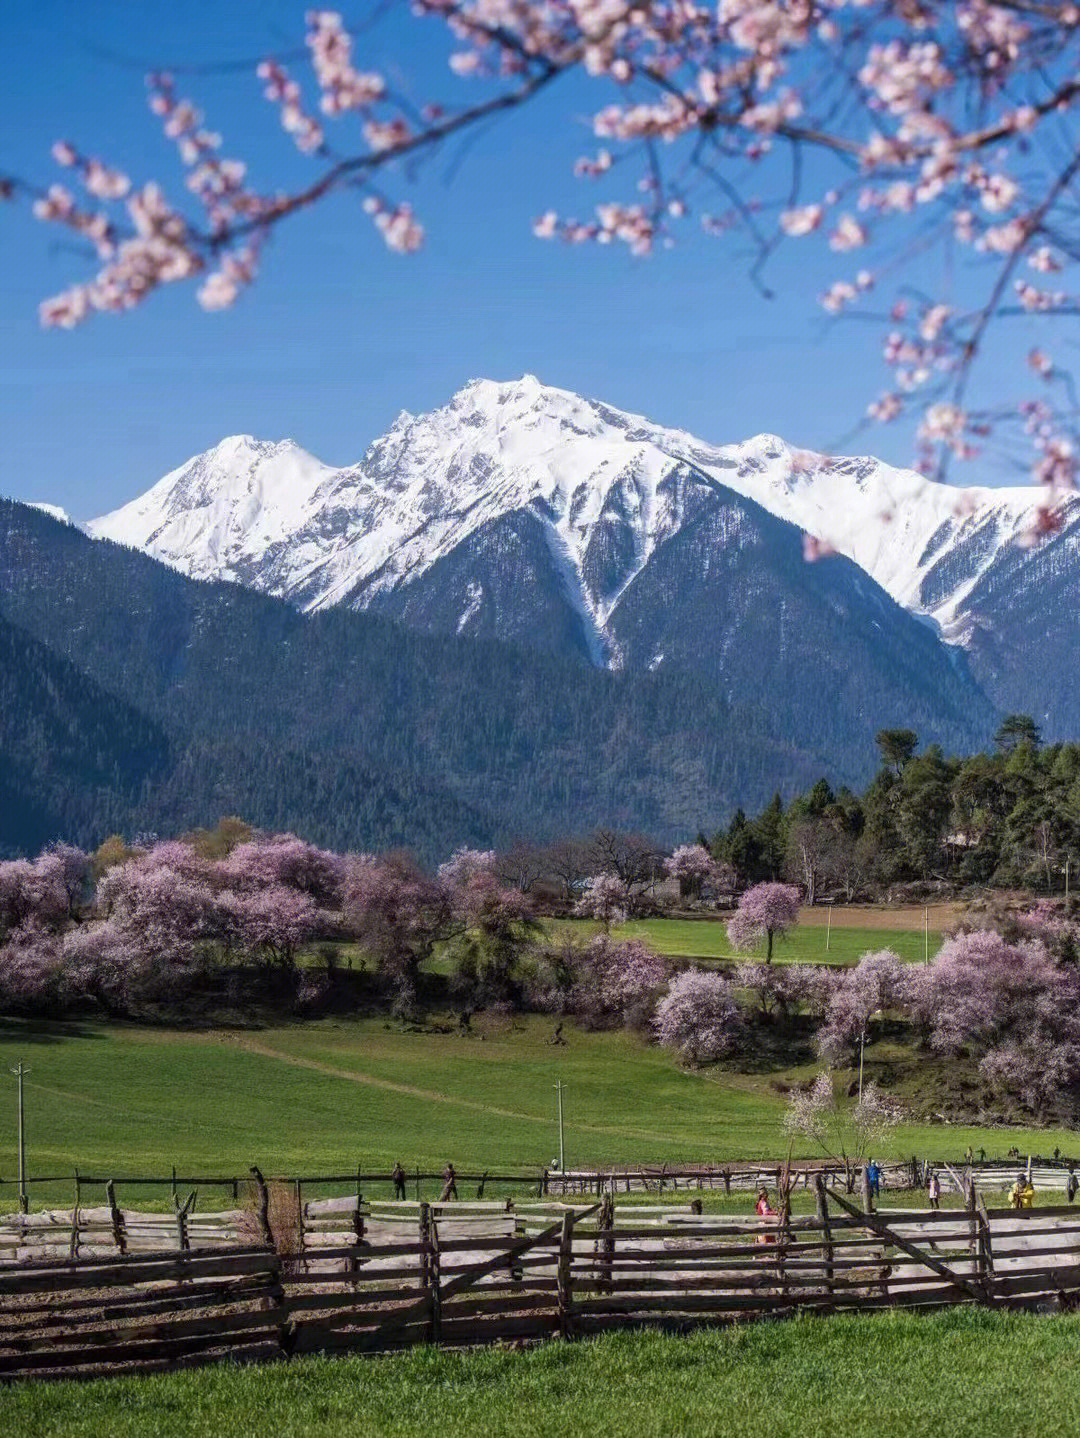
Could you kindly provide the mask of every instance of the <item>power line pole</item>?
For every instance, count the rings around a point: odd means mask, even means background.
[[[556,1080],[555,1084],[559,1147],[559,1165],[560,1173],[565,1173],[564,1125],[563,1118],[563,1086],[561,1080]]]
[[[24,1093],[23,1084],[24,1076],[30,1072],[20,1060],[16,1067],[9,1071],[17,1078],[17,1173],[19,1210],[24,1213],[28,1211],[28,1202],[26,1190],[25,1140],[24,1115]]]

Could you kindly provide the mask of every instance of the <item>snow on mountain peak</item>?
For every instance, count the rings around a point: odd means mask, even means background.
[[[972,586],[1027,523],[1040,497],[1038,490],[956,489],[866,457],[834,458],[798,451],[768,432],[732,445],[714,445],[525,375],[515,381],[472,380],[440,408],[418,417],[403,411],[356,465],[338,469],[323,464],[290,439],[272,443],[234,435],[167,475],[144,495],[88,526],[92,534],[134,545],[196,577],[229,577],[289,598],[308,609],[344,602],[366,607],[380,594],[417,579],[485,527],[519,513],[538,521],[574,602],[593,629],[597,652],[604,648],[604,625],[621,596],[652,555],[684,523],[684,490],[677,478],[735,491],[850,557],[906,608],[934,618],[948,636],[964,637],[963,603]],[[597,565],[597,550],[618,550],[618,564]],[[477,608],[475,584],[461,617],[464,626]],[[963,563],[948,564],[962,550]]]
[[[47,502],[31,502],[29,507],[37,510],[64,524],[79,528],[64,508]]]

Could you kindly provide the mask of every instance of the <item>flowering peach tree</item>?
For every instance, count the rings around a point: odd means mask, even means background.
[[[49,185],[0,175],[0,194],[28,200],[41,220],[77,233],[96,257],[94,272],[41,304],[44,324],[71,328],[95,313],[128,311],[164,285],[190,280],[207,310],[227,307],[255,279],[268,237],[291,217],[339,192],[353,192],[391,250],[409,254],[424,242],[423,224],[404,194],[409,175],[442,145],[576,74],[579,84],[566,121],[580,121],[579,92],[596,92],[584,118],[592,137],[574,172],[598,193],[580,219],[537,204],[536,236],[573,244],[624,245],[637,256],[674,244],[690,224],[733,245],[764,292],[770,255],[785,241],[823,244],[836,259],[836,275],[819,298],[827,314],[855,313],[879,324],[887,383],[867,409],[874,422],[909,416],[918,424],[920,464],[940,471],[953,457],[971,458],[992,443],[1015,458],[1023,452],[1049,493],[1034,528],[1048,533],[1058,525],[1056,498],[1076,480],[1077,404],[1067,365],[1051,342],[1032,348],[1006,400],[981,400],[976,371],[990,329],[1024,316],[1071,321],[1078,311],[1080,6],[1070,0],[722,0],[413,0],[417,26],[436,24],[451,36],[447,93],[414,105],[363,59],[355,34],[333,10],[308,12],[304,50],[254,61],[248,92],[275,108],[286,141],[311,160],[310,177],[289,188],[254,173],[169,73],[148,76],[149,106],[180,161],[181,187],[150,177],[138,180],[65,138],[52,151],[65,178]]]

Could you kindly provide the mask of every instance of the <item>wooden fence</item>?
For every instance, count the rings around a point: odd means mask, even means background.
[[[1080,1212],[1063,1206],[1022,1211],[988,1208],[970,1187],[965,1207],[942,1212],[860,1211],[844,1194],[817,1182],[815,1214],[769,1223],[754,1217],[718,1217],[668,1205],[617,1205],[609,1194],[599,1203],[369,1204],[357,1195],[275,1205],[273,1190],[257,1189],[255,1207],[242,1210],[247,1242],[220,1241],[207,1248],[191,1214],[171,1216],[170,1249],[144,1253],[137,1244],[166,1240],[163,1228],[135,1237],[137,1227],[77,1251],[43,1258],[43,1248],[0,1271],[0,1379],[150,1370],[232,1358],[250,1360],[312,1352],[385,1351],[420,1342],[458,1345],[576,1335],[641,1324],[676,1328],[819,1311],[927,1308],[956,1304],[1026,1305],[1080,1301]]]
[[[709,1164],[666,1163],[619,1166],[506,1170],[458,1171],[458,1186],[482,1199],[488,1191],[530,1193],[536,1197],[579,1197],[688,1190],[748,1191],[762,1184],[775,1187],[788,1160],[732,1159]],[[963,1159],[931,1159],[914,1157],[900,1161],[881,1162],[881,1187],[902,1189],[923,1186],[930,1167],[940,1174],[944,1187],[960,1189],[972,1179],[985,1188],[1011,1187],[1017,1172],[1030,1166],[1035,1188],[1064,1193],[1072,1164],[1068,1159],[999,1160],[970,1165]],[[237,1202],[251,1180],[247,1175],[185,1175],[173,1169],[170,1175],[117,1175],[110,1178],[74,1170],[73,1174],[36,1175],[24,1181],[28,1194],[62,1187],[74,1192],[77,1207],[90,1192],[103,1197],[109,1184],[117,1190],[135,1189],[169,1191],[178,1196],[180,1190],[222,1191]],[[394,1176],[389,1170],[358,1170],[352,1172],[290,1176],[273,1181],[310,1187],[347,1185],[390,1192]],[[824,1159],[796,1158],[790,1161],[794,1186],[810,1188],[819,1175],[833,1181],[842,1177],[841,1167]],[[416,1168],[405,1172],[406,1186],[417,1202],[442,1188],[443,1172]],[[17,1197],[17,1180],[0,1177],[0,1201]]]

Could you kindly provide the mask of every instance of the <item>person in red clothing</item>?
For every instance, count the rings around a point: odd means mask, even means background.
[[[770,1205],[768,1191],[763,1187],[759,1189],[755,1208],[758,1216],[764,1223],[775,1223],[778,1218],[778,1212]],[[775,1243],[775,1236],[768,1233],[760,1233],[755,1240],[756,1244],[763,1245]]]

